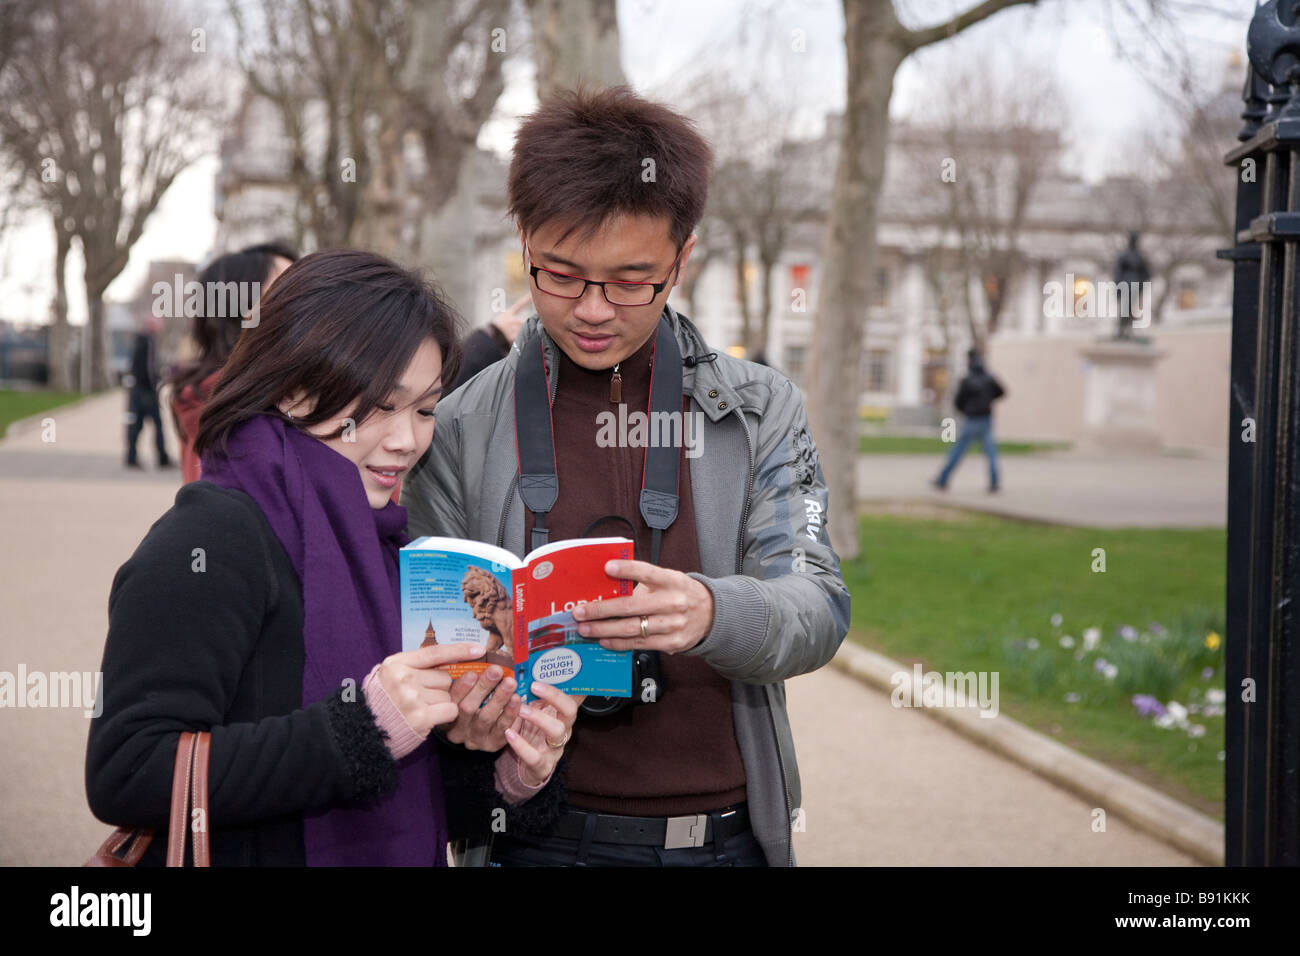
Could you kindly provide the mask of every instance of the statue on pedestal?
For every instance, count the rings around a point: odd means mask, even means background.
[[[1143,302],[1139,308],[1140,297],[1144,289],[1144,284],[1150,280],[1151,272],[1138,247],[1139,232],[1130,230],[1128,247],[1120,253],[1116,260],[1114,270],[1114,280],[1118,289],[1128,289],[1130,294],[1117,296],[1115,301],[1124,301],[1128,308],[1119,310],[1118,323],[1114,340],[1133,341],[1133,315],[1151,307],[1151,302]],[[1130,283],[1127,287],[1121,283]]]

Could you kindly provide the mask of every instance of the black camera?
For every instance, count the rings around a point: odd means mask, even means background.
[[[637,703],[656,703],[663,696],[664,684],[659,651],[641,650],[633,653],[633,669],[632,696],[626,697],[588,696],[580,707],[580,712],[589,716],[600,717],[612,716]],[[618,515],[607,515],[590,522],[581,537],[610,535],[615,531],[597,532],[598,525],[612,523],[618,526],[618,533],[623,533],[636,542],[637,528],[625,517]],[[645,559],[634,544],[634,557],[638,560]]]
[[[580,712],[589,716],[600,717],[612,716],[635,704],[642,703],[648,704],[657,702],[662,698],[664,687],[659,651],[641,650],[633,653],[633,680],[631,697],[588,696],[580,707]]]

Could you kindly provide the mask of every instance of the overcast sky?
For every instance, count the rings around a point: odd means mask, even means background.
[[[1066,168],[1092,180],[1143,160],[1123,147],[1134,131],[1150,124],[1165,125],[1160,97],[1133,61],[1155,63],[1154,46],[1124,13],[1125,0],[1041,0],[1037,7],[1009,9],[954,39],[924,50],[904,63],[897,76],[891,110],[898,117],[926,111],[936,79],[950,65],[976,58],[990,69],[1032,85],[1050,73],[1062,92],[1059,121],[1067,132]],[[618,0],[625,73],[636,87],[649,93],[672,88],[705,64],[724,70],[753,71],[761,37],[768,37],[772,57],[763,72],[792,77],[797,87],[801,129],[811,136],[820,131],[825,114],[843,109],[845,73],[841,0]],[[162,201],[132,253],[128,267],[108,289],[109,299],[124,300],[136,293],[150,259],[202,260],[214,251],[213,183],[218,161],[212,155],[183,173]],[[0,319],[44,321],[52,294],[53,240],[49,224],[38,217],[0,241]],[[1190,51],[1203,87],[1218,88],[1233,50],[1241,51],[1254,0],[1202,0],[1178,15],[1177,35],[1162,40]],[[481,131],[480,146],[507,153],[516,118],[536,105],[531,66],[521,57],[507,70],[507,86],[492,121]],[[934,24],[974,5],[974,0],[895,0],[902,19],[910,26]],[[81,262],[74,252],[69,278],[70,314],[74,324],[83,321],[86,307],[80,287]],[[802,31],[805,49],[798,55],[791,49],[796,30]],[[1227,16],[1199,11],[1212,5],[1227,11]],[[1237,88],[1244,77],[1238,68],[1231,80]],[[1148,0],[1129,0],[1140,9]]]

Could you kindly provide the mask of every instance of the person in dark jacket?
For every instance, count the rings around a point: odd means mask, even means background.
[[[455,381],[447,391],[447,396],[484,369],[505,357],[518,334],[524,319],[524,310],[531,302],[531,296],[525,294],[505,312],[500,314],[486,325],[471,332],[462,343],[463,359],[460,371]]]
[[[194,444],[203,462],[203,479],[186,485],[113,580],[102,670],[102,713],[91,723],[86,756],[86,787],[90,810],[106,824],[157,831],[141,865],[162,864],[173,767],[180,732],[210,730],[208,830],[213,865],[445,865],[448,834],[437,751],[428,738],[433,727],[456,720],[459,700],[442,665],[478,656],[474,646],[444,644],[401,652],[398,550],[405,541],[406,511],[390,500],[393,487],[430,444],[442,377],[454,377],[459,357],[455,316],[432,288],[394,263],[370,253],[337,250],[308,256],[286,271],[262,301],[260,323],[241,335],[200,421]],[[521,804],[544,787],[563,752],[541,742],[567,736],[578,706],[558,690],[543,688],[541,707],[517,708],[495,767],[505,800]]]
[[[997,492],[999,487],[996,441],[992,429],[992,404],[1006,394],[1001,384],[984,366],[981,354],[972,348],[968,353],[969,371],[959,384],[953,405],[965,418],[958,438],[941,472],[932,484],[940,490],[946,490],[949,478],[972,442],[977,439],[982,443],[989,465],[989,492]]]
[[[128,407],[126,441],[126,467],[140,469],[137,452],[137,443],[147,417],[152,423],[157,455],[157,464],[160,469],[174,467],[168,454],[161,419],[158,395],[159,373],[156,351],[156,335],[162,326],[156,317],[148,316],[142,329],[135,337],[130,371],[126,383],[128,390]]]

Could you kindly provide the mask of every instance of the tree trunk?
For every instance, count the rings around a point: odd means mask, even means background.
[[[1004,309],[1007,286],[1010,280],[1010,266],[1005,266],[995,269],[984,278],[984,287],[986,302],[988,308],[985,338],[990,337],[997,332],[1000,324],[1000,317]],[[994,291],[990,291],[987,283],[991,276],[995,287]]]
[[[465,224],[474,221],[478,194],[473,174],[475,156],[472,149],[460,153],[461,169],[443,174],[454,179],[457,186],[439,207],[423,211],[418,234],[419,263],[435,277],[442,290],[470,328],[477,326],[488,311],[489,302],[477,300],[474,279],[475,235]]]
[[[621,66],[620,45],[615,0],[527,0],[533,33],[538,97],[544,101],[559,90],[574,88],[581,82],[590,88],[626,84]]]
[[[762,353],[765,357],[769,339],[772,310],[772,277],[776,264],[770,257],[762,257],[760,264],[760,275],[761,289],[759,323],[755,345],[755,354]],[[752,354],[746,357],[753,358]]]
[[[458,312],[474,326],[486,303],[475,302],[475,230],[471,227],[478,215],[479,194],[475,178],[476,138],[504,88],[501,53],[493,49],[475,78],[473,93],[465,96],[457,83],[443,76],[448,58],[460,46],[448,46],[447,13],[458,4],[426,2],[412,6],[410,50],[403,68],[404,101],[411,115],[405,129],[419,138],[424,160],[423,182],[419,182],[419,203],[412,222],[403,211],[400,248],[405,262],[431,271]],[[476,22],[491,25],[505,20],[510,0],[481,0],[474,6]]]
[[[686,314],[693,319],[698,319],[696,295],[700,280],[713,256],[713,252],[707,247],[705,238],[697,230],[698,242],[687,266],[683,271],[683,275],[679,288],[687,308]]]
[[[87,327],[90,337],[90,368],[89,379],[91,391],[102,391],[110,386],[107,361],[107,337],[105,327],[104,289],[92,289],[87,286],[88,320]],[[82,390],[87,391],[84,380]]]
[[[940,24],[909,32],[898,22],[891,0],[843,0],[847,70],[847,95],[825,244],[825,291],[815,320],[808,391],[808,411],[830,496],[827,529],[840,558],[851,559],[859,554],[856,512],[857,399],[860,392],[863,327],[878,256],[876,231],[878,221],[880,188],[884,178],[893,79],[899,65],[914,50],[943,41],[1010,6],[1033,3],[1037,0],[985,0]]]
[[[733,262],[741,320],[741,345],[745,349],[747,358],[751,355],[753,340],[753,330],[752,313],[746,276],[746,244],[743,235],[736,233],[732,236],[733,246]]]
[[[963,274],[963,287],[965,299],[965,310],[967,319],[970,347],[978,349],[981,336],[979,325],[975,314],[974,295],[972,291],[972,273],[968,267]]]
[[[1154,326],[1161,323],[1163,314],[1174,287],[1173,276],[1175,265],[1167,270],[1164,286],[1159,295],[1154,297],[1154,303],[1148,300],[1152,297],[1147,297],[1148,301],[1143,301],[1142,305],[1146,310],[1146,317],[1149,321],[1149,325]],[[1132,300],[1130,302],[1130,315],[1134,312]]]
[[[850,560],[859,554],[856,509],[857,407],[861,381],[861,359],[864,327],[878,255],[876,235],[880,186],[884,179],[892,79],[905,54],[898,40],[899,25],[887,0],[866,3],[844,0],[848,70],[847,99],[824,250],[825,284],[815,322],[808,383],[808,411],[830,497],[827,527],[833,545],[841,559]]]
[[[55,295],[52,305],[51,323],[49,327],[47,357],[49,373],[48,384],[51,389],[62,391],[71,391],[72,379],[69,364],[69,331],[67,311],[66,264],[72,241],[72,236],[56,223]]]

